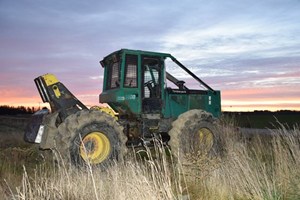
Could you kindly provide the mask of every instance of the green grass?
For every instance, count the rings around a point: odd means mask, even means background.
[[[240,112],[232,113],[228,112],[223,114],[224,117],[229,117],[233,118],[237,126],[248,128],[268,128],[272,129],[276,128],[280,128],[281,124],[287,127],[291,128],[296,124],[300,123],[300,112]]]

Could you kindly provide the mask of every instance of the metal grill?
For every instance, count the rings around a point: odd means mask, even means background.
[[[114,62],[110,69],[111,71],[110,81],[109,84],[110,82],[109,88],[112,89],[110,88],[115,88],[119,87],[120,81],[120,75],[119,77],[120,71],[119,66],[119,62],[115,62],[115,64]]]
[[[126,60],[126,64],[125,79],[124,86],[127,87],[137,87],[137,56],[133,55],[127,55]]]

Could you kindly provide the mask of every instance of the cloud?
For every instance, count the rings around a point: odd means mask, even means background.
[[[254,2],[249,0],[222,1],[218,0],[206,1],[202,0],[174,1],[139,1],[135,0],[123,1],[108,0],[100,1],[35,1],[31,0],[19,1],[1,0],[0,5],[0,69],[1,91],[6,97],[22,103],[23,97],[29,99],[36,96],[37,92],[33,83],[33,78],[48,72],[56,74],[68,87],[87,102],[95,102],[92,98],[99,93],[102,88],[102,79],[103,71],[98,62],[106,55],[121,48],[127,48],[167,52],[172,54],[202,79],[214,88],[224,91],[226,101],[235,97],[226,92],[230,91],[241,92],[246,99],[252,95],[251,101],[256,98],[264,98],[269,95],[279,99],[280,97],[266,91],[279,87],[284,91],[286,96],[297,98],[294,94],[298,94],[300,84],[298,80],[300,57],[300,2],[296,0],[267,0]],[[246,95],[242,93],[243,90],[250,91],[258,88],[267,89],[264,94],[250,93]],[[173,73],[184,78],[182,73],[171,68]],[[7,90],[19,91],[15,93],[8,93]],[[290,91],[291,86],[296,90]],[[3,96],[0,102],[4,102]]]

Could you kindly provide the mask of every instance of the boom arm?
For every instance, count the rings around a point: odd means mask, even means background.
[[[171,73],[166,72],[166,75],[167,79],[180,88],[181,87],[183,87],[183,89],[188,90],[188,88],[182,84],[185,82],[179,80],[170,74]]]

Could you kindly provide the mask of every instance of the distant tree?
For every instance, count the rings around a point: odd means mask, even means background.
[[[0,105],[0,114],[3,115],[8,115],[25,114],[33,114],[35,112],[35,108],[34,107],[30,107],[20,106],[16,107],[5,105]]]
[[[26,112],[31,113],[33,113],[32,108],[28,107],[26,108]]]

